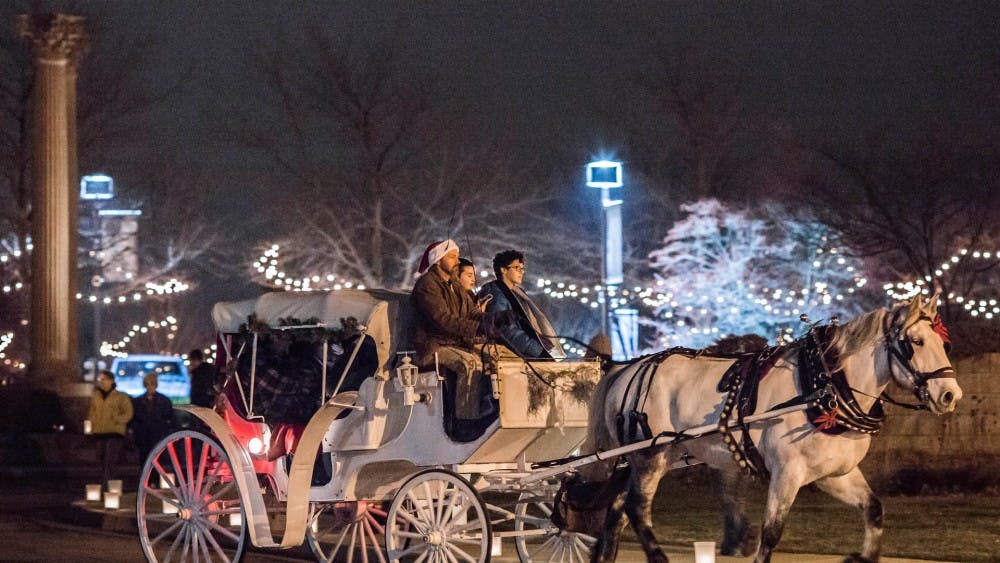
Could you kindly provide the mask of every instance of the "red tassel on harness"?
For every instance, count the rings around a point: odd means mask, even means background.
[[[832,429],[837,426],[837,419],[838,409],[835,408],[830,411],[823,414],[815,418],[812,422],[815,426],[814,432],[820,432]]]
[[[940,337],[945,344],[950,343],[949,334],[947,329],[943,323],[940,315],[937,315],[932,323],[932,328]]]

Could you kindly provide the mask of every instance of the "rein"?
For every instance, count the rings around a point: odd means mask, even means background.
[[[943,331],[946,338],[947,332],[943,327],[939,316],[933,319],[926,315],[922,314],[908,326],[895,327],[899,312],[898,310],[890,321],[890,316],[886,315],[886,321],[883,326],[883,333],[886,349],[890,359],[889,369],[892,370],[893,359],[904,368],[914,386],[913,393],[918,400],[922,401],[921,405],[906,404],[897,402],[883,392],[884,400],[896,405],[915,410],[928,410],[926,404],[929,400],[928,381],[932,379],[943,378],[948,374],[953,374],[954,370],[951,365],[947,365],[931,372],[920,372],[913,367],[911,360],[914,354],[913,343],[905,336],[908,328],[922,321],[926,321],[930,323],[936,332]]]

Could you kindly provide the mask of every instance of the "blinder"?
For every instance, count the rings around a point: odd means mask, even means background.
[[[918,399],[926,403],[930,400],[928,385],[928,381],[932,379],[947,377],[947,374],[955,374],[952,366],[948,365],[931,372],[919,372],[912,365],[911,361],[915,353],[913,344],[907,336],[905,327],[896,327],[895,322],[891,322],[890,326],[886,327],[886,336],[885,341],[890,357],[894,357],[910,376],[914,386],[913,392]],[[922,315],[914,322],[927,321],[933,325],[935,321],[926,315]],[[947,354],[950,349],[950,343],[945,342],[945,350]]]

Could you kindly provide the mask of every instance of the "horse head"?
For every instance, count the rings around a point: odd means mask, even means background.
[[[912,391],[919,400],[937,415],[951,412],[962,397],[962,391],[956,379],[954,370],[947,355],[948,346],[948,334],[937,312],[938,294],[928,299],[918,295],[907,304],[902,304],[893,309],[886,317],[887,322],[884,329],[885,345],[888,352],[889,369],[896,382],[904,388]]]

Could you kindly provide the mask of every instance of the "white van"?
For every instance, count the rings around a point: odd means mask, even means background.
[[[188,403],[190,393],[190,379],[187,367],[183,359],[174,356],[142,354],[132,354],[125,358],[115,358],[110,369],[115,375],[117,389],[132,396],[137,396],[144,393],[143,379],[147,373],[156,373],[158,377],[158,386],[157,391],[167,396],[175,403]]]

